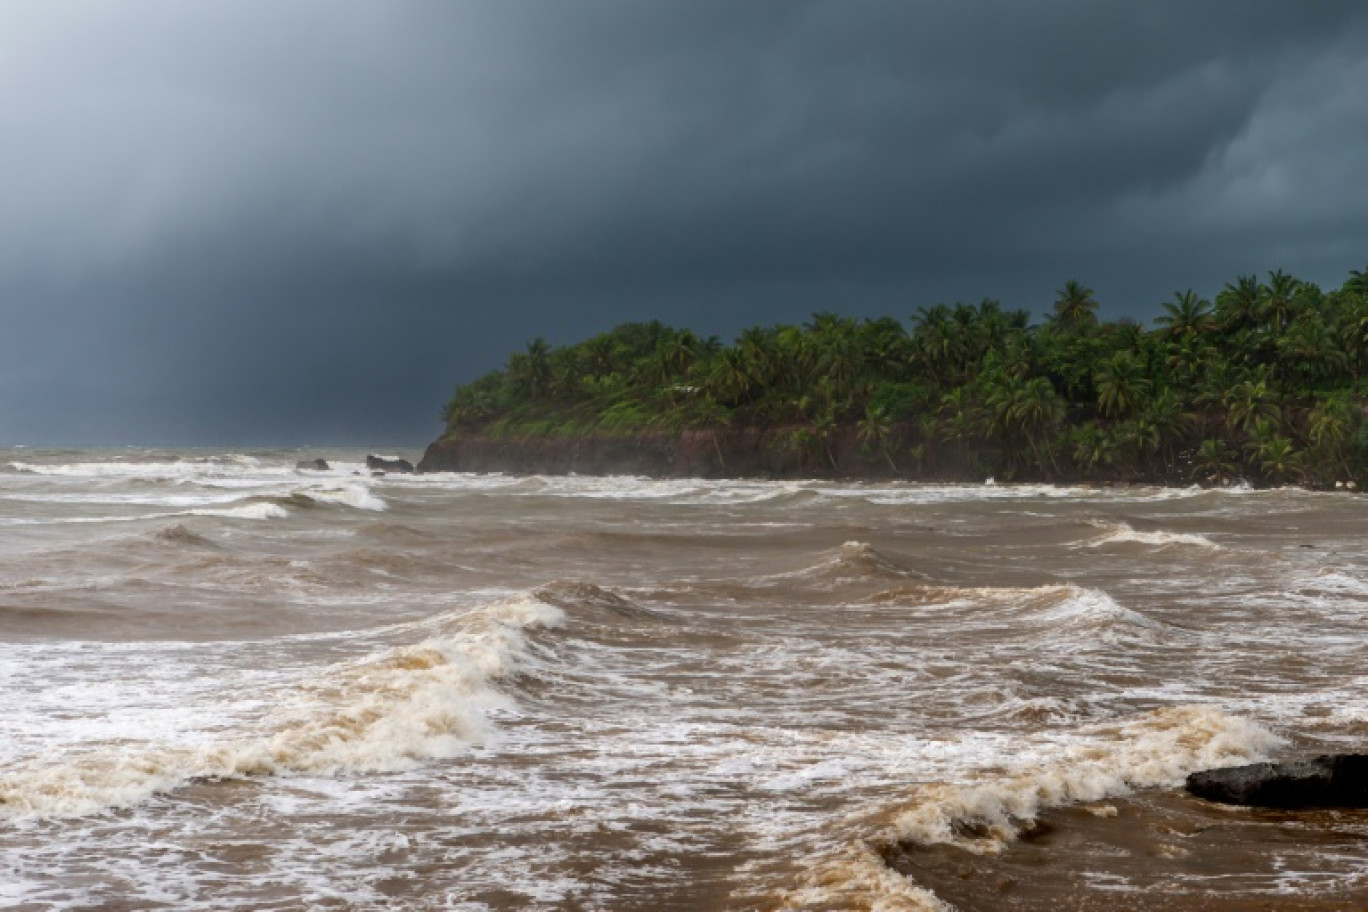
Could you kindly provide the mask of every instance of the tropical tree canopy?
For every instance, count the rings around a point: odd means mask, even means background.
[[[806,324],[749,327],[730,345],[655,321],[625,324],[581,342],[557,347],[539,338],[509,356],[505,367],[459,387],[445,408],[446,436],[535,437],[677,433],[710,429],[716,435],[762,429],[802,451],[812,472],[922,476],[980,473],[1016,477],[1223,483],[1242,478],[1252,482],[1326,484],[1368,481],[1368,375],[1368,280],[1356,270],[1340,288],[1327,291],[1281,271],[1233,279],[1210,302],[1189,288],[1162,302],[1152,330],[1130,320],[1101,321],[1095,292],[1072,279],[1064,283],[1040,325],[995,301],[922,307],[906,322],[893,317],[859,319],[830,312],[816,313]]]

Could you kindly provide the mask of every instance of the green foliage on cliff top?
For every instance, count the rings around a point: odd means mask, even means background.
[[[730,345],[656,322],[627,324],[574,345],[554,348],[539,338],[509,357],[506,366],[459,388],[444,410],[447,435],[567,437],[753,427],[786,427],[837,462],[830,441],[844,433],[857,433],[865,454],[894,464],[894,454],[990,454],[990,468],[1005,476],[1187,479],[1219,482],[1241,477],[1268,483],[1362,481],[1368,472],[1368,428],[1363,421],[1368,385],[1368,273],[1355,271],[1342,287],[1328,292],[1281,272],[1239,277],[1208,301],[1189,290],[1175,294],[1151,330],[1129,321],[1100,322],[1094,292],[1071,279],[1059,292],[1049,319],[1033,326],[1026,311],[1004,309],[995,301],[921,308],[907,326],[895,318],[859,320],[821,312],[802,326],[751,327]]]

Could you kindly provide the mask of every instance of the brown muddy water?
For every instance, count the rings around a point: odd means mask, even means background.
[[[448,474],[370,477],[353,454],[10,450],[0,453],[0,907],[11,909],[892,910],[1320,910],[1368,908],[1368,814],[1328,811],[1304,815],[1219,808],[1175,789],[1193,769],[1368,746],[1368,501],[1359,495],[1281,491],[510,477]],[[296,458],[329,457],[330,472],[295,471]]]

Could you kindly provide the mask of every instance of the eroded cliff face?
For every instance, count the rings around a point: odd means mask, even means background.
[[[455,436],[440,439],[429,446],[417,468],[419,472],[447,471],[528,474],[637,475],[655,477],[709,477],[792,478],[831,477],[863,479],[901,479],[981,482],[986,474],[970,460],[947,458],[930,465],[917,464],[909,453],[892,453],[893,465],[887,456],[862,447],[853,429],[839,432],[824,444],[795,445],[791,428],[748,428],[716,431],[705,430],[629,436],[523,437]]]

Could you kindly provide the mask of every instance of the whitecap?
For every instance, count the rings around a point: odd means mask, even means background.
[[[223,732],[178,732],[173,745],[114,743],[69,746],[65,756],[29,756],[0,766],[0,814],[11,817],[69,817],[132,805],[196,779],[222,779],[255,776],[332,776],[404,769],[427,759],[452,756],[489,736],[486,710],[511,707],[513,701],[496,687],[498,681],[522,667],[528,657],[527,628],[561,624],[563,612],[527,593],[471,610],[428,621],[449,627],[416,643],[389,648],[288,681],[268,686],[254,698],[269,710],[254,721],[240,722]],[[203,717],[204,706],[188,710]]]
[[[1201,534],[1158,531],[1137,531],[1125,522],[1096,524],[1105,530],[1103,534],[1085,543],[1086,547],[1096,548],[1109,545],[1134,543],[1158,547],[1187,546],[1220,551],[1221,546]]]

